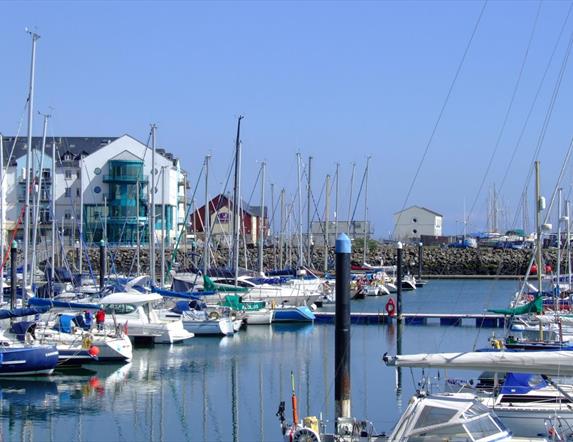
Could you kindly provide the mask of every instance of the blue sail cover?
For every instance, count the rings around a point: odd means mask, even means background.
[[[37,307],[32,307],[7,310],[4,309],[0,310],[0,319],[4,319],[15,318],[33,315],[40,314],[44,313],[48,311],[50,307],[46,306],[41,306]]]
[[[201,300],[202,296],[214,294],[217,292],[213,291],[193,292],[188,293],[186,292],[180,292],[163,289],[156,287],[152,287],[152,291],[166,297],[171,297],[184,299],[195,300]]]
[[[47,306],[49,310],[49,308],[66,308],[72,310],[98,310],[100,307],[100,305],[94,304],[81,303],[77,303],[62,301],[58,301],[33,297],[28,300],[28,304],[34,306]]]
[[[538,375],[523,373],[507,373],[504,383],[501,389],[501,394],[525,394],[533,390],[544,388],[549,384]]]

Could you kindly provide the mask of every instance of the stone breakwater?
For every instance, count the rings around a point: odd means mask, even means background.
[[[510,276],[523,275],[526,271],[532,252],[531,250],[496,250],[487,248],[475,249],[464,249],[429,247],[424,247],[423,274],[428,275],[505,275]],[[127,248],[109,248],[107,262],[109,272],[126,274],[133,273],[137,270],[137,258],[136,247]],[[367,261],[372,265],[379,265],[381,261],[386,265],[396,265],[396,247],[380,245],[369,250]],[[188,268],[194,265],[201,266],[201,255],[190,250],[179,250],[175,256],[176,267]],[[406,271],[417,274],[418,268],[418,246],[404,246],[403,260]],[[240,258],[240,266],[244,266],[246,261],[251,269],[258,269],[258,255],[256,247],[245,250],[241,249]],[[91,267],[94,272],[99,272],[99,248],[88,248],[89,264],[85,256],[83,265],[85,272]],[[264,257],[264,269],[278,268],[280,261],[272,247],[266,247]],[[213,252],[211,262],[212,266],[225,266],[228,259],[228,249],[221,249]],[[324,264],[324,250],[316,248],[312,253],[312,260],[314,268],[321,270]],[[141,249],[139,254],[140,268],[142,272],[148,272],[149,264],[149,254],[147,249]],[[556,262],[556,249],[544,250],[544,258],[554,269]],[[287,267],[288,262],[297,263],[296,251],[294,249],[291,254],[284,253],[283,267]],[[354,248],[352,260],[358,263],[362,262],[363,252],[361,248]],[[78,262],[74,251],[70,250],[67,254],[68,263]],[[330,250],[328,260],[330,268],[334,268],[334,250]],[[156,257],[156,271],[159,275],[161,265],[160,252],[158,251]],[[171,264],[172,250],[167,250],[165,260],[168,266]],[[562,268],[566,269],[566,258],[562,257]]]

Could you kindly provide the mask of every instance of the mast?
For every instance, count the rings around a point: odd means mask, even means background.
[[[366,165],[365,174],[365,186],[364,209],[365,218],[364,222],[363,257],[363,263],[366,263],[366,259],[368,250],[368,232],[369,228],[368,213],[368,188],[369,166],[370,156],[368,156]]]
[[[561,232],[562,210],[562,188],[558,188],[558,206],[557,210],[558,214],[557,225],[557,259],[556,272],[557,280],[556,295],[558,296],[560,292],[560,285],[561,263]],[[558,301],[556,297],[556,303],[558,308]]]
[[[28,263],[29,232],[30,224],[30,215],[29,211],[31,182],[31,175],[30,171],[32,163],[32,137],[33,115],[34,82],[35,72],[35,66],[36,44],[40,36],[34,32],[27,30],[32,38],[32,49],[30,73],[30,79],[28,101],[28,123],[27,144],[26,167],[26,178],[25,201],[24,208],[25,212],[24,221],[24,260],[22,284],[23,293],[26,293]]]
[[[326,188],[325,207],[324,220],[325,218],[324,239],[324,257],[323,270],[325,273],[328,269],[329,242],[329,222],[330,200],[330,176],[328,173],[326,176]]]
[[[208,190],[209,168],[209,161],[211,157],[210,155],[206,155],[204,160],[205,172],[205,213],[203,222],[204,238],[203,266],[203,274],[207,275],[210,264],[209,242],[210,238],[210,227],[211,223],[210,216],[209,197]]]
[[[265,185],[265,175],[266,163],[264,160],[261,164],[261,198],[260,203],[261,209],[261,217],[259,221],[259,245],[258,257],[259,271],[260,275],[263,275],[263,262],[264,240],[264,234],[265,212],[264,208],[265,200],[265,191],[264,193]]]
[[[80,204],[79,225],[79,229],[78,234],[79,238],[78,269],[79,267],[80,279],[83,269],[83,209],[84,202],[83,197],[83,159],[80,155],[80,177],[79,181],[80,197]]]
[[[540,160],[535,160],[535,183],[536,205],[536,211],[537,255],[536,262],[537,260],[537,271],[538,289],[538,293],[542,294],[542,248],[541,231],[542,233],[541,224],[541,213],[545,206],[545,200],[541,197],[540,184]]]
[[[339,191],[339,169],[340,163],[336,162],[335,183],[335,200],[334,219],[335,225],[334,234],[334,238],[338,238],[338,213]]]
[[[32,248],[30,281],[33,285],[35,278],[35,274],[34,270],[36,265],[36,256],[37,234],[39,221],[39,209],[42,197],[42,174],[46,142],[47,126],[50,115],[46,114],[44,116],[43,130],[40,159],[39,172],[38,185],[37,190],[34,188],[35,204],[33,208],[33,214],[34,212],[33,221]]]
[[[237,123],[237,130],[235,148],[235,159],[234,182],[233,218],[233,251],[232,255],[233,259],[234,282],[237,286],[239,261],[239,237],[240,233],[239,214],[240,186],[240,171],[241,151],[240,128],[243,116],[239,116]]]
[[[308,167],[307,198],[307,258],[306,262],[309,267],[312,267],[311,244],[311,229],[312,211],[311,207],[312,197],[312,184],[311,177],[312,163],[313,157],[309,155],[308,162]]]
[[[52,141],[52,154],[51,177],[51,244],[51,257],[52,261],[51,270],[51,280],[54,281],[55,275],[55,270],[56,240],[56,207],[55,203],[56,191],[56,146],[54,138]]]
[[[136,254],[136,260],[137,276],[139,276],[141,272],[140,259],[140,248],[141,244],[140,237],[140,183],[138,178],[136,182],[136,241],[137,245]]]
[[[163,288],[165,285],[165,247],[167,231],[166,226],[165,186],[165,172],[166,166],[162,166],[161,175],[162,180],[161,205],[162,214],[161,217],[161,281],[161,287]]]
[[[354,235],[350,233],[350,230],[352,219],[352,207],[353,189],[355,172],[356,164],[354,161],[352,164],[352,169],[350,181],[350,189],[348,205],[348,210],[347,231],[348,235],[352,237],[353,239]]]
[[[156,172],[155,162],[156,148],[156,132],[157,126],[151,123],[152,158],[151,171],[151,184],[150,192],[151,214],[149,222],[149,232],[150,254],[149,262],[150,268],[150,276],[152,285],[155,285],[156,281],[155,274],[155,194],[156,182],[155,178]]]
[[[276,270],[277,266],[277,254],[276,239],[275,232],[274,228],[276,224],[275,220],[274,191],[274,184],[270,182],[271,202],[271,212],[272,210],[271,217],[272,223],[270,223],[269,228],[271,232],[273,240],[272,242],[273,246],[273,266]]]
[[[569,280],[569,285],[568,289],[571,290],[571,220],[569,210],[569,199],[565,203],[565,213],[567,224],[567,277]]]
[[[0,132],[0,252],[2,257],[6,256],[5,255],[4,250],[4,158],[3,137]],[[4,265],[0,264],[0,304],[4,304],[4,299],[3,295],[4,291],[4,284],[3,280],[4,274]]]
[[[283,188],[280,193],[280,219],[279,242],[279,268],[283,270],[284,260],[284,241],[285,219],[284,221],[285,215],[285,204],[284,199],[285,193],[285,189]]]
[[[297,181],[298,203],[298,211],[299,219],[298,226],[299,224],[298,232],[299,236],[298,241],[298,265],[300,269],[303,265],[303,253],[302,230],[302,207],[301,184],[300,182],[301,178],[301,169],[300,171],[301,163],[301,154],[297,152]]]

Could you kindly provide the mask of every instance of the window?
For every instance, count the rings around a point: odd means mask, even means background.
[[[417,234],[418,233],[417,229],[413,229],[412,233],[413,231],[413,234]]]
[[[94,193],[99,194],[101,191],[101,187],[99,186],[95,186],[94,189]]]
[[[65,190],[65,197],[71,197],[71,189],[70,187],[66,187]]]
[[[97,167],[94,170],[94,174],[96,175],[100,175],[101,173],[101,168]]]
[[[71,179],[72,177],[72,171],[70,170],[65,170],[65,179]]]
[[[412,221],[413,223],[417,223],[418,219],[417,221],[417,218],[413,218]]]
[[[76,173],[77,178],[81,178],[81,172],[79,169]]]
[[[80,187],[76,188],[76,196],[79,197],[80,195],[80,188],[78,188]]]
[[[64,219],[68,220],[71,219],[71,213],[67,211],[64,214]]]
[[[128,304],[117,304],[113,305],[109,305],[105,307],[105,312],[108,314],[113,314],[113,313],[121,315],[122,314],[128,314],[133,312],[137,309],[134,305]]]

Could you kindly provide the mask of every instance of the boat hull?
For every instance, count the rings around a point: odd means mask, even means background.
[[[197,336],[229,336],[234,334],[233,321],[229,318],[223,318],[215,320],[195,320],[187,319],[183,320],[184,329],[192,333]]]
[[[300,306],[298,307],[287,307],[274,309],[273,314],[273,322],[278,323],[307,322],[314,322],[315,316],[309,308],[305,306]]]
[[[51,374],[58,363],[58,349],[54,346],[29,346],[31,347],[11,348],[6,348],[0,351],[0,376],[19,376],[45,374]]]

